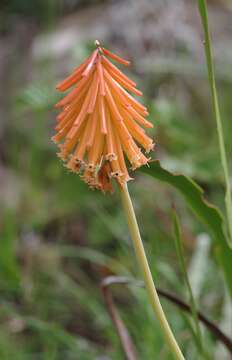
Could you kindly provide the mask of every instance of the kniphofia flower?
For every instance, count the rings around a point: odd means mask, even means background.
[[[73,172],[80,174],[82,179],[91,187],[106,191],[112,191],[112,179],[115,178],[119,184],[123,184],[131,179],[127,167],[127,163],[131,164],[133,170],[148,163],[149,159],[143,153],[140,146],[148,153],[153,149],[154,144],[143,128],[149,128],[153,127],[152,123],[145,119],[148,114],[147,108],[131,96],[131,93],[141,97],[142,93],[136,88],[136,83],[123,74],[108,58],[126,66],[131,63],[125,60],[102,47],[96,40],[96,48],[91,55],[64,80],[57,85],[57,90],[64,92],[72,87],[72,90],[54,106],[62,109],[57,117],[56,134],[52,139],[60,148],[58,155],[64,162],[67,168]]]
[[[128,66],[129,62],[105,49],[96,40],[96,50],[69,76],[63,81],[57,85],[57,89],[62,92],[72,88],[68,95],[57,103],[55,107],[63,109],[57,117],[57,134],[51,139],[59,144],[60,151],[58,155],[65,163],[68,169],[76,173],[80,173],[82,178],[90,187],[99,189],[103,191],[112,191],[112,178],[116,179],[120,186],[122,201],[140,269],[143,275],[148,295],[155,314],[158,319],[166,341],[177,360],[185,360],[181,352],[166,319],[160,303],[146,256],[133,207],[127,187],[127,182],[131,179],[128,173],[126,162],[130,163],[133,170],[148,163],[149,159],[143,153],[140,146],[148,153],[154,148],[153,140],[147,136],[143,127],[149,128],[153,125],[145,118],[148,114],[146,107],[132,97],[131,93],[139,96],[143,95],[136,87],[135,82],[131,80],[109,61],[108,57],[121,64]]]

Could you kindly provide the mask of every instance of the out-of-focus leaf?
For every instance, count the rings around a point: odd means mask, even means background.
[[[214,241],[214,250],[217,257],[223,270],[232,297],[232,284],[231,280],[232,276],[232,251],[228,245],[224,230],[224,219],[218,208],[208,202],[203,196],[204,192],[202,188],[191,179],[181,174],[175,174],[165,169],[161,166],[159,161],[155,161],[150,164],[150,167],[143,167],[142,171],[156,179],[169,184],[181,192],[188,205],[201,222],[206,225],[212,234]]]
[[[52,108],[53,106],[57,101],[58,96],[57,95],[50,86],[40,83],[42,84],[31,85],[22,90],[17,98],[17,105],[18,105],[17,109],[24,110],[28,110],[28,109],[36,111],[41,111],[47,110]]]
[[[0,258],[0,287],[6,288],[12,290],[18,289],[19,283],[19,269],[16,257],[15,245],[15,241],[17,236],[14,216],[11,211],[6,211],[3,217],[3,221],[4,221],[2,229],[0,232],[0,241],[1,245]]]

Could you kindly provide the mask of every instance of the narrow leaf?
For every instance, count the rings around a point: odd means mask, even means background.
[[[172,186],[180,192],[188,205],[202,223],[207,226],[212,235],[214,242],[214,252],[223,270],[231,295],[232,297],[232,284],[231,280],[232,276],[232,251],[228,244],[224,231],[224,219],[219,209],[215,206],[209,203],[204,197],[204,190],[190,178],[181,174],[175,174],[161,167],[159,160],[154,162],[150,163],[150,167],[144,167],[140,170],[145,173],[160,181],[167,183]]]

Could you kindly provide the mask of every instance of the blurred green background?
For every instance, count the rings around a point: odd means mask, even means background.
[[[223,178],[220,164],[214,118],[212,113],[204,58],[203,39],[196,1],[168,0],[80,1],[76,0],[2,0],[0,6],[0,264],[0,359],[29,360],[90,359],[119,360],[125,358],[119,340],[109,317],[100,288],[100,282],[107,275],[124,275],[140,278],[117,191],[111,196],[92,191],[74,175],[68,173],[56,156],[57,149],[50,140],[55,122],[54,103],[59,99],[54,86],[90,53],[95,39],[99,39],[106,47],[132,61],[132,68],[125,71],[137,82],[144,93],[144,100],[151,111],[149,118],[156,125],[150,133],[158,143],[153,157],[160,160],[166,168],[189,175],[204,188],[207,198],[223,209]],[[200,309],[229,334],[231,330],[232,312],[222,275],[212,255],[210,237],[205,233],[206,229],[191,215],[181,197],[173,189],[138,172],[134,176],[136,181],[129,184],[155,280],[160,288],[172,291],[183,299],[187,299],[176,255],[171,220],[171,209],[174,204],[180,217],[187,265],[191,284]],[[157,323],[148,304],[144,290],[133,287],[117,286],[112,289],[116,305],[135,344],[139,359],[171,359],[165,346]],[[231,1],[208,1],[216,65],[217,80],[228,151],[231,155],[232,109],[232,43]],[[168,318],[187,359],[199,359],[193,340],[190,319],[166,300],[161,300]],[[212,359],[229,359],[229,355],[210,333],[203,329],[204,342]]]

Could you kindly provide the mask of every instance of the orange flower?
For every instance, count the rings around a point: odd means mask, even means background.
[[[108,57],[128,67],[130,63],[100,46],[100,42],[96,41],[96,50],[69,76],[63,81],[57,85],[57,90],[63,92],[72,87],[72,91],[54,106],[63,110],[57,117],[56,135],[52,139],[55,143],[59,143],[60,151],[58,155],[65,163],[67,168],[76,173],[80,173],[82,178],[90,187],[99,189],[103,191],[112,191],[112,178],[115,178],[120,185],[130,180],[125,159],[125,154],[133,170],[145,164],[150,160],[142,152],[138,145],[142,146],[148,154],[154,147],[152,139],[147,136],[141,125],[147,129],[154,126],[144,118],[148,115],[146,108],[129,94],[131,93],[141,97],[142,93],[136,88],[136,83],[131,80],[106,58]]]

